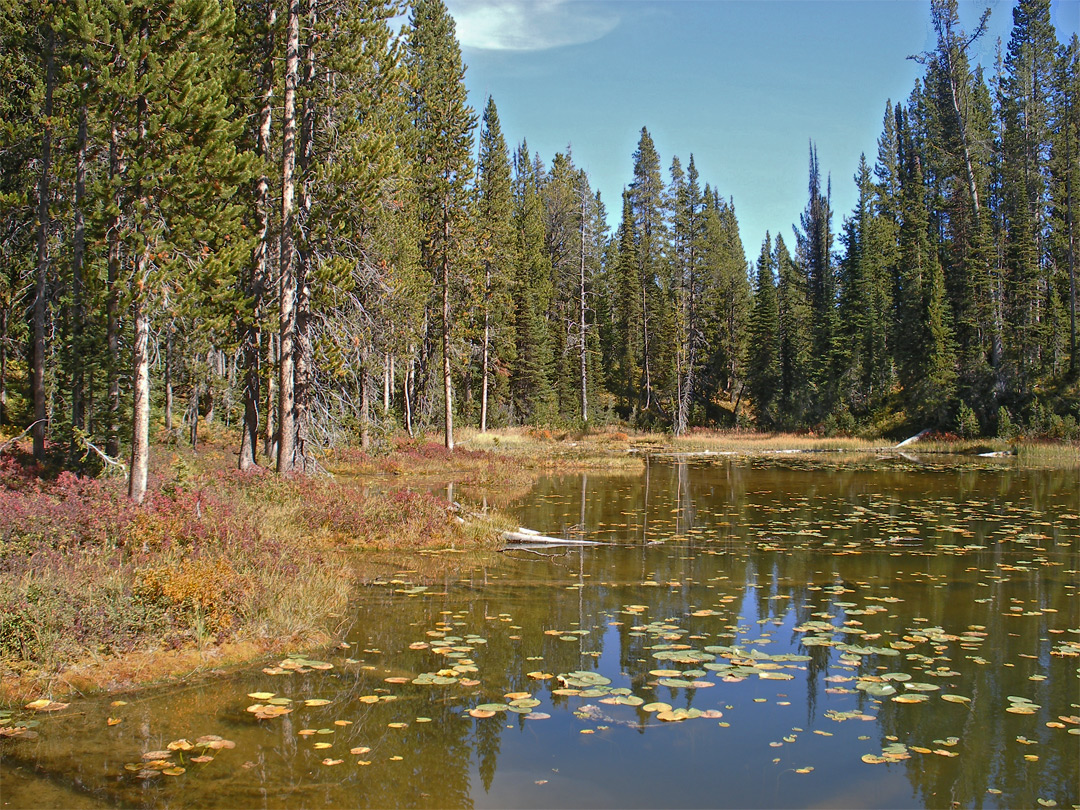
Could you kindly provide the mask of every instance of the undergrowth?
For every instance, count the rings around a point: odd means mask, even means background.
[[[284,479],[265,472],[242,473],[225,467],[226,454],[170,454],[159,446],[154,468],[161,470],[141,507],[128,502],[121,478],[86,478],[66,471],[49,480],[28,459],[0,454],[0,660],[7,675],[62,671],[74,662],[115,657],[138,651],[206,647],[235,641],[314,636],[324,631],[328,617],[344,611],[355,581],[354,549],[415,549],[475,546],[494,539],[494,527],[464,525],[445,497],[398,486],[374,490],[352,477],[315,476]]]

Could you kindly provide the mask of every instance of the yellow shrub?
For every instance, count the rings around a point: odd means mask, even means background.
[[[240,575],[227,560],[220,558],[184,560],[178,564],[162,565],[139,572],[135,588],[137,594],[143,598],[162,601],[173,607],[196,610],[204,616],[208,628],[216,632],[228,630],[233,624],[237,607],[248,586],[246,579]]]

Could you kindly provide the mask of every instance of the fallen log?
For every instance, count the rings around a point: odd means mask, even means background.
[[[606,543],[596,541],[550,537],[543,535],[538,532],[520,526],[515,532],[509,530],[501,532],[501,538],[509,543],[520,544],[567,545],[606,545]]]
[[[929,428],[927,428],[915,435],[906,439],[895,445],[895,448],[903,447],[918,441],[931,432]]]

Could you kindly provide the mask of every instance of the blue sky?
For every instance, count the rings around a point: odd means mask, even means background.
[[[678,155],[685,167],[692,152],[702,179],[734,202],[748,259],[756,258],[766,230],[789,237],[807,198],[808,141],[816,141],[821,169],[831,175],[836,232],[856,201],[853,177],[861,151],[873,162],[886,99],[906,99],[923,68],[905,57],[934,47],[928,0],[447,0],[461,42],[471,103],[479,113],[493,95],[510,149],[524,139],[546,162],[569,145],[576,163],[588,171],[593,187],[601,190],[612,223],[618,222],[621,190],[632,180],[632,156],[644,125],[654,137],[667,182],[672,155]],[[970,31],[987,5],[992,9],[988,33],[976,44],[976,60],[992,70],[997,39],[1006,45],[1011,27],[1012,0],[960,0],[961,20]],[[1080,0],[1060,0],[1051,6],[1059,40],[1065,41],[1080,27]]]

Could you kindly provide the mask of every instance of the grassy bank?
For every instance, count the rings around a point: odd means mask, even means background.
[[[393,462],[409,481],[373,476],[375,464],[362,458],[326,460],[344,474],[283,479],[267,472],[235,472],[230,443],[204,446],[197,455],[186,449],[155,448],[154,469],[159,472],[142,507],[128,503],[122,478],[86,478],[65,471],[53,477],[20,453],[0,455],[0,665],[5,695],[123,687],[173,674],[251,658],[285,647],[310,647],[329,640],[355,586],[359,551],[493,547],[497,541],[498,519],[462,521],[448,499],[415,484],[418,476],[438,471],[476,481],[497,480],[505,461],[489,453],[448,453],[437,445],[419,444],[395,454]]]
[[[583,432],[516,429],[483,434],[461,431],[459,448],[450,454],[435,439],[400,439],[379,454],[346,449],[319,459],[330,474],[284,479],[265,471],[242,474],[235,470],[235,436],[223,435],[198,450],[160,445],[155,448],[154,476],[146,504],[130,505],[122,478],[90,478],[36,467],[22,449],[0,453],[0,671],[5,699],[101,688],[113,689],[236,663],[282,650],[314,647],[332,640],[360,575],[365,550],[395,551],[415,562],[418,550],[489,549],[499,545],[498,530],[509,525],[497,516],[464,519],[451,501],[500,503],[526,493],[538,473],[586,469],[636,475],[644,453],[732,453],[756,455],[785,451],[880,452],[886,443],[816,436],[694,431],[683,437],[607,430]],[[1026,465],[1080,466],[1078,445],[1012,445],[1002,441],[962,442],[930,436],[904,450],[919,453],[1011,451]],[[453,557],[427,557],[423,566],[446,569]]]

